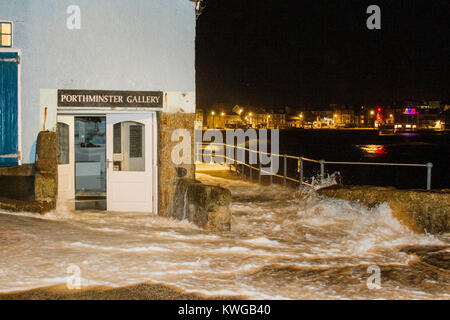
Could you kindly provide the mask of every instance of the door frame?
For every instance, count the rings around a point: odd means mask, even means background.
[[[21,65],[22,53],[21,49],[9,48],[1,48],[0,53],[17,53],[19,59],[19,63],[17,63],[17,76],[18,80],[17,87],[17,94],[18,98],[17,105],[17,115],[18,145],[17,149],[18,157],[18,165],[22,165],[23,160],[22,147],[22,114],[21,105],[22,101],[21,94]]]
[[[153,110],[146,111],[126,110],[62,110],[58,108],[57,111],[57,116],[62,115],[66,115],[75,117],[90,116],[103,116],[107,117],[108,114],[130,114],[141,115],[146,113],[148,114],[152,114],[153,123],[152,130],[152,148],[153,146],[152,155],[153,153],[152,161],[152,165],[155,173],[153,176],[153,180],[152,182],[154,187],[153,190],[153,213],[159,215],[159,168],[158,164],[159,156],[158,154],[159,150],[159,133],[158,116],[158,112]],[[106,182],[108,185],[108,171],[106,171]],[[74,180],[75,178],[75,171],[74,173]]]
[[[69,131],[69,164],[57,164],[58,182],[58,191],[57,204],[60,205],[62,204],[67,205],[67,201],[74,201],[75,199],[75,145],[74,136],[75,138],[74,130],[75,132],[74,123],[74,116],[66,115],[57,115],[56,124],[56,128],[58,131],[58,123],[70,124]],[[71,193],[70,198],[60,198],[59,184],[61,180],[60,173],[60,166],[72,166],[71,179],[72,184],[71,189]],[[70,121],[65,119],[63,118],[70,118]],[[66,120],[64,121],[57,121],[59,120]],[[63,119],[58,118],[62,117]]]
[[[99,114],[91,115],[93,114],[74,114],[73,116],[72,114],[73,120],[73,124],[74,136],[73,140],[74,150],[74,180],[75,200],[77,196],[77,185],[76,181],[77,177],[77,169],[75,141],[75,128],[76,118],[90,118],[88,117],[97,118],[105,118],[105,171],[105,199],[106,201],[107,189],[106,191],[107,181],[107,174],[106,149],[107,140],[106,131],[106,114],[103,115]],[[59,112],[58,115],[60,115]]]

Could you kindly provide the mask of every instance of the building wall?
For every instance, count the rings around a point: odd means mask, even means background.
[[[42,109],[45,104],[51,113],[56,113],[56,98],[55,93],[57,89],[126,90],[159,91],[168,92],[164,106],[164,111],[170,113],[195,113],[195,16],[194,3],[187,0],[47,0],[0,1],[0,20],[13,21],[13,50],[19,49],[21,57],[21,103],[22,151],[23,163],[33,163],[35,159],[35,146],[38,133],[42,128]],[[78,5],[81,10],[81,30],[69,30],[65,24],[69,16],[66,12],[69,5]]]

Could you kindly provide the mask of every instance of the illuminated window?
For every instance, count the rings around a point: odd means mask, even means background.
[[[0,47],[12,47],[12,23],[8,22],[0,22]]]

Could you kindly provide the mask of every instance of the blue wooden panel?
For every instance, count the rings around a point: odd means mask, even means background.
[[[16,62],[2,61],[2,59],[9,59],[17,57],[17,53],[4,53],[0,52],[0,156],[3,155],[17,154],[18,150],[18,66]],[[4,158],[0,157],[0,166],[13,166],[18,164],[18,158]]]

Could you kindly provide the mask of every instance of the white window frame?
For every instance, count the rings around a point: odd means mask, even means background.
[[[14,25],[13,21],[3,20],[0,19],[0,23],[10,23],[11,25],[11,46],[9,47],[0,47],[0,49],[10,49],[14,48]]]

